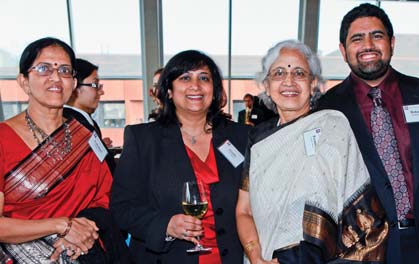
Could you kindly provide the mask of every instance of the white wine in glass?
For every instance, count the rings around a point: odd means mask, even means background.
[[[184,183],[183,187],[182,196],[182,207],[185,213],[185,214],[193,216],[200,219],[206,214],[208,207],[208,202],[202,182],[190,181]],[[211,251],[211,248],[207,248],[202,246],[199,242],[200,238],[197,236],[198,243],[195,247],[187,250],[188,252]]]

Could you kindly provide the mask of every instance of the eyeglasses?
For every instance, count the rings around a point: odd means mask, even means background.
[[[58,75],[63,78],[73,78],[76,74],[76,72],[71,66],[67,65],[62,65],[57,68],[53,68],[52,64],[46,63],[40,63],[37,65],[32,67],[28,70],[28,74],[30,71],[34,71],[40,76],[51,76],[54,71],[57,70]]]
[[[99,90],[103,88],[103,84],[97,83],[79,83],[78,86],[88,86],[96,89]]]
[[[277,68],[276,68],[270,72],[269,72],[267,76],[272,80],[277,81],[281,81],[285,80],[288,76],[290,73],[291,75],[292,80],[297,81],[304,81],[308,79],[308,78],[312,76],[312,74],[300,68],[296,68],[289,72],[284,69],[286,68],[279,67]]]

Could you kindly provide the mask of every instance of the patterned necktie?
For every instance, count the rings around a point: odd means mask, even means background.
[[[405,178],[403,171],[398,147],[390,115],[387,109],[383,105],[381,94],[381,90],[378,88],[371,88],[368,94],[373,100],[374,107],[371,113],[371,124],[373,140],[388,176],[394,193],[398,218],[399,221],[404,219],[410,209],[410,205]]]

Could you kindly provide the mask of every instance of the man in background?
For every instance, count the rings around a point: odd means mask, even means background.
[[[255,107],[254,106],[254,97],[250,94],[245,94],[243,98],[243,100],[245,104],[245,109],[239,112],[238,121],[238,123],[241,123],[249,125],[254,126],[264,121],[264,116],[263,111]]]

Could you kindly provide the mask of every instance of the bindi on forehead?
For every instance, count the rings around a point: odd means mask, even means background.
[[[288,68],[291,68],[291,66],[292,65],[288,64]]]

